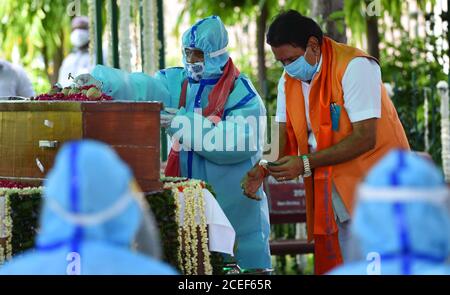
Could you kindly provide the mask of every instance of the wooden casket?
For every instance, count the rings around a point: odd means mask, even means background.
[[[153,102],[80,102],[58,101],[0,101],[0,179],[36,184],[41,183],[47,173],[52,166],[59,147],[65,142],[78,139],[95,139],[109,144],[132,169],[137,180],[144,192],[153,192],[162,190],[160,179],[160,117],[161,103]]]

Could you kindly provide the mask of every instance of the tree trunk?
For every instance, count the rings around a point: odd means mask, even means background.
[[[366,16],[367,39],[368,53],[374,57],[378,59],[380,59],[380,48],[379,50],[380,38],[378,24],[378,17],[376,16]]]
[[[267,84],[267,70],[265,62],[266,61],[265,46],[265,35],[268,16],[268,5],[266,0],[262,5],[260,14],[257,19],[257,50],[258,72],[259,90],[261,95],[263,99],[267,98],[268,93]]]
[[[58,82],[59,75],[59,71],[63,61],[64,57],[64,33],[62,30],[60,33],[61,45],[62,46],[58,47],[53,57],[53,74],[51,78],[51,85],[53,85]]]
[[[345,19],[334,20],[329,17],[333,12],[342,11],[344,6],[344,0],[332,0],[334,1],[326,0],[313,0],[312,3],[312,16],[318,21],[320,19],[326,22],[326,31],[327,35],[336,41],[343,43],[347,43]]]
[[[47,50],[48,50],[48,47],[45,42],[42,49],[43,55],[44,64],[46,75],[47,73],[47,77],[51,84],[52,79],[51,72],[49,66],[49,62]]]

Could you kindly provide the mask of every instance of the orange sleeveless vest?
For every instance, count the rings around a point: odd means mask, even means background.
[[[334,220],[328,220],[328,229],[324,224],[324,212],[332,211],[330,185],[322,187],[322,182],[327,178],[333,182],[348,211],[352,214],[355,189],[357,185],[373,165],[379,160],[390,150],[396,148],[409,149],[408,141],[394,106],[383,84],[381,84],[382,92],[382,103],[381,118],[377,123],[376,147],[372,150],[355,159],[335,166],[316,169],[314,177],[305,179],[308,239],[314,239],[317,247],[319,235],[335,235],[334,241],[322,247],[328,249],[337,243],[337,227]],[[309,98],[309,113],[312,130],[318,142],[318,150],[323,149],[328,146],[337,144],[352,133],[352,124],[344,107],[344,98],[342,84],[342,80],[348,65],[354,58],[361,57],[377,60],[360,50],[334,41],[325,37],[322,47],[322,66],[319,73],[314,78]],[[301,82],[285,74],[286,111],[287,119],[286,128],[286,155],[309,154],[307,128],[304,98]],[[341,107],[341,113],[338,131],[331,131],[329,115],[327,111],[333,102]],[[342,259],[339,252],[331,264],[339,264]],[[321,273],[328,271],[333,265],[323,266]],[[323,191],[326,191],[327,198],[323,200]],[[331,217],[326,215],[327,220]]]

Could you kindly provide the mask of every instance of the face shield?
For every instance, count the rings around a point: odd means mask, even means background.
[[[155,219],[150,207],[146,201],[143,194],[140,190],[136,182],[132,182],[132,189],[134,196],[135,200],[139,205],[140,210],[142,218],[140,224],[139,228],[133,240],[132,245],[133,249],[141,253],[158,259],[162,259],[162,252],[159,234],[159,230]]]

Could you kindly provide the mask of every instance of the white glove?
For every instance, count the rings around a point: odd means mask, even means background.
[[[160,122],[162,128],[166,128],[170,127],[172,121],[176,115],[179,110],[180,109],[172,108],[164,108],[164,111],[161,113]]]
[[[93,85],[100,89],[102,88],[102,82],[96,79],[90,74],[81,74],[74,79],[74,83],[80,87],[84,86]]]
[[[167,128],[171,126],[171,123],[174,118],[177,115],[173,114],[169,114],[165,113],[166,114],[161,114],[160,120],[160,124],[162,128]]]

